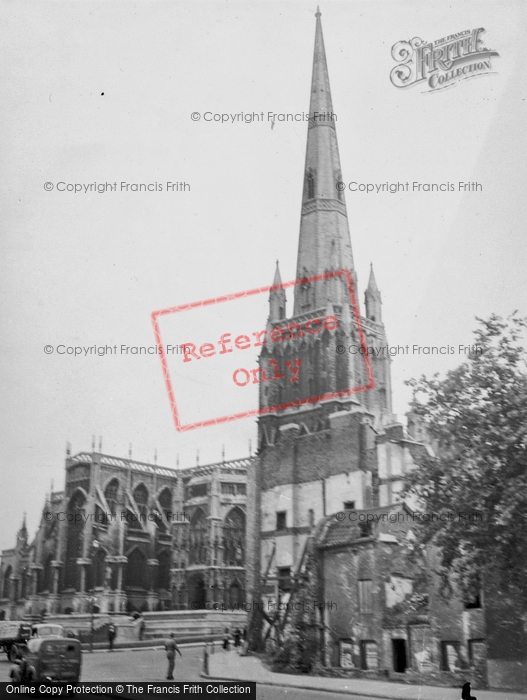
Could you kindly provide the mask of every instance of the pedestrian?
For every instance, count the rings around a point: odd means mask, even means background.
[[[109,651],[114,651],[113,644],[114,646],[114,642],[117,632],[115,625],[112,623],[109,624],[108,631]]]
[[[223,650],[225,651],[229,651],[229,628],[225,628],[223,640]]]
[[[143,638],[144,632],[146,625],[145,621],[143,617],[142,616],[139,625],[139,640],[141,641]]]
[[[180,650],[175,640],[175,634],[171,632],[169,640],[165,644],[166,654],[168,662],[167,680],[174,680],[173,674],[175,663],[175,657],[176,651],[182,657]]]
[[[477,700],[477,698],[471,694],[471,686],[470,682],[467,682],[463,685],[462,690],[461,699],[464,700]]]
[[[241,635],[242,635],[240,628],[236,628],[234,632],[234,647],[237,648],[240,646]]]

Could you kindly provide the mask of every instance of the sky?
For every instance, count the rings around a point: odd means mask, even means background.
[[[1,351],[0,548],[11,547],[25,511],[31,536],[35,533],[47,491],[63,489],[66,442],[74,453],[90,450],[93,435],[107,454],[137,458],[176,469],[221,460],[247,456],[257,443],[254,417],[181,433],[175,430],[159,357],[128,354],[74,356],[60,353],[58,347],[154,346],[151,312],[272,284],[277,258],[284,282],[295,277],[307,123],[268,120],[266,115],[308,112],[316,6],[306,1],[47,2],[3,3],[4,39],[1,47],[2,211],[0,271]],[[345,192],[361,305],[371,262],[383,297],[383,317],[390,345],[453,346],[457,352],[447,355],[401,354],[392,360],[393,409],[403,421],[409,396],[404,380],[453,368],[463,361],[457,346],[470,344],[477,317],[527,311],[525,220],[525,122],[524,9],[521,2],[385,2],[328,0],[320,5],[344,182],[348,183],[447,183],[478,182],[482,192]],[[483,26],[482,43],[498,52],[491,72],[430,93],[422,83],[399,90],[390,82],[393,44],[416,37],[429,41]],[[166,318],[163,342],[182,343],[212,327],[212,343],[220,331],[247,327],[247,312],[228,302],[212,317],[187,311],[186,327]],[[205,370],[176,385],[183,406],[200,414],[220,410],[224,395],[213,371]],[[207,121],[205,114],[235,114],[264,113],[264,121]],[[249,333],[265,327],[266,295],[257,300]],[[58,191],[68,185],[117,184],[116,191]],[[240,389],[243,405],[257,405],[257,386]],[[130,184],[151,184],[153,191],[136,192]],[[258,351],[247,350],[247,367]],[[166,182],[187,184],[167,190]]]

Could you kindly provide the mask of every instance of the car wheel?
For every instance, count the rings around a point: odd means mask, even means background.
[[[14,663],[17,660],[18,656],[18,650],[16,646],[17,645],[12,645],[9,650],[7,655],[9,660]]]

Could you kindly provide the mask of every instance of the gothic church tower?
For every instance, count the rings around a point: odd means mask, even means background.
[[[378,504],[375,450],[376,437],[384,425],[393,422],[391,410],[390,360],[386,352],[371,360],[375,388],[351,394],[344,391],[368,384],[364,357],[347,351],[350,345],[360,349],[358,328],[345,277],[337,276],[295,286],[292,315],[287,317],[286,298],[277,266],[269,301],[270,307],[267,325],[267,341],[259,360],[264,379],[260,384],[260,408],[270,409],[259,417],[258,461],[253,478],[254,517],[253,568],[249,575],[255,599],[287,592],[293,574],[300,562],[308,535],[317,521],[327,515],[349,508],[368,508]],[[316,12],[316,28],[297,265],[297,281],[336,271],[349,270],[356,291],[357,285],[345,199],[337,185],[342,179],[336,129],[337,118],[333,111],[320,14]],[[365,297],[366,316],[360,317],[367,345],[376,348],[388,346],[381,313],[381,298],[372,269]],[[345,353],[336,352],[339,345],[345,346]]]

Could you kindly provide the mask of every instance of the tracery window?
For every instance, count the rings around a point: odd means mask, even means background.
[[[226,566],[243,566],[245,562],[245,515],[238,507],[230,511],[225,520],[223,528],[224,534],[224,562]]]
[[[113,514],[117,513],[118,497],[119,483],[117,479],[112,479],[106,487],[104,493],[107,504],[110,512]]]
[[[189,564],[207,564],[208,533],[208,526],[205,513],[199,508],[192,517],[189,536]]]

